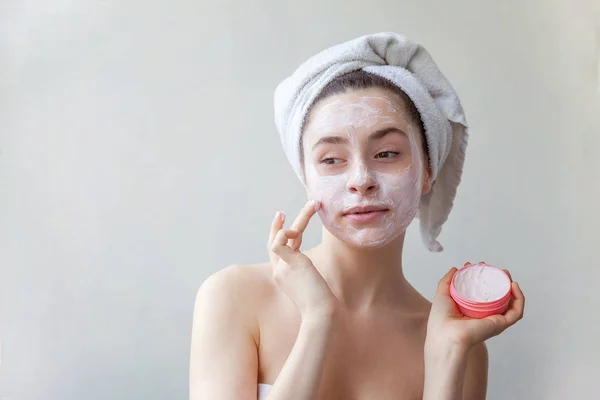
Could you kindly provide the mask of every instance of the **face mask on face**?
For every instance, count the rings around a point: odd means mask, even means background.
[[[321,202],[320,217],[326,229],[339,239],[358,247],[379,247],[389,243],[403,233],[416,215],[422,190],[423,166],[415,129],[404,118],[403,109],[385,97],[354,96],[353,99],[334,99],[315,109],[315,117],[307,127],[307,144],[313,146],[325,137],[339,137],[334,140],[326,140],[332,144],[325,155],[325,164],[322,157],[306,157],[306,184],[309,197]],[[400,135],[395,129],[402,131],[403,139],[392,143],[402,143],[402,154],[398,155],[391,151],[385,151],[375,154],[369,150],[368,146],[374,132],[382,132],[387,128],[392,129],[387,135]],[[383,150],[390,147],[383,146]]]

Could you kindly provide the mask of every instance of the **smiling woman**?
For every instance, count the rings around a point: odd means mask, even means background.
[[[285,400],[380,399],[472,400],[485,399],[487,380],[487,352],[483,342],[517,322],[523,315],[524,297],[516,283],[511,283],[512,302],[506,313],[475,320],[463,315],[450,296],[450,283],[456,270],[452,268],[439,282],[433,305],[414,289],[403,274],[402,256],[406,229],[418,214],[423,240],[429,251],[442,250],[436,239],[450,212],[462,170],[467,139],[466,119],[456,94],[423,47],[397,34],[384,33],[362,37],[316,54],[279,85],[275,95],[275,120],[289,161],[305,187],[309,201],[287,229],[283,212],[277,212],[271,226],[268,242],[269,262],[255,266],[232,266],[209,277],[198,291],[193,328],[190,380],[191,399],[250,399]],[[314,248],[301,251],[302,235],[312,217],[318,213],[323,225],[321,244]]]

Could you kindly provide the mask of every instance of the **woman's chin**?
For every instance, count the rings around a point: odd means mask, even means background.
[[[351,238],[351,240],[345,242],[352,247],[357,249],[370,250],[375,250],[384,247],[394,240],[390,238],[372,239],[365,239]]]
[[[352,227],[333,227],[333,229],[328,229],[336,238],[350,246],[357,249],[372,250],[384,247],[398,238],[404,232],[400,230],[394,232],[376,227],[361,229],[356,229]]]

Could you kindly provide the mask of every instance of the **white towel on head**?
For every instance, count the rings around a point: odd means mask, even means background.
[[[439,251],[443,249],[437,238],[450,213],[461,178],[468,138],[466,118],[458,97],[429,54],[422,46],[398,34],[384,32],[364,36],[329,48],[310,58],[276,88],[274,100],[275,120],[286,155],[299,178],[303,181],[300,140],[307,112],[323,88],[336,77],[357,70],[362,70],[386,78],[406,93],[414,103],[420,114],[424,125],[429,151],[430,166],[434,183],[431,191],[421,198],[418,214],[422,238],[429,251]]]

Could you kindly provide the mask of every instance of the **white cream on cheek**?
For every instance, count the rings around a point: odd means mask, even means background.
[[[306,183],[311,198],[321,201],[322,207],[319,213],[325,227],[336,237],[359,246],[377,247],[388,243],[404,232],[416,214],[422,189],[422,166],[420,154],[414,132],[404,119],[401,112],[387,98],[363,97],[359,102],[335,101],[319,111],[319,117],[311,125],[311,132],[342,132],[350,142],[350,151],[354,156],[339,173],[332,175],[320,175],[312,159],[306,165]],[[357,154],[361,153],[358,134],[371,134],[375,125],[384,124],[388,126],[401,123],[408,127],[412,161],[410,165],[400,172],[388,173],[370,169],[368,165]],[[352,206],[374,205],[385,206],[390,210],[383,219],[376,224],[356,226],[346,222],[341,216],[344,211]],[[361,194],[348,188],[374,186],[375,190],[366,194]]]

